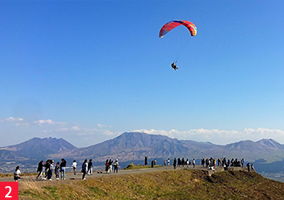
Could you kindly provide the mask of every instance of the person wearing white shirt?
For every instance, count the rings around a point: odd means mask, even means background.
[[[76,160],[73,160],[72,166],[73,168],[74,175],[76,175],[77,164]]]
[[[18,179],[20,179],[20,175],[21,173],[19,167],[20,166],[17,166],[14,172],[14,178],[15,182],[18,182]]]

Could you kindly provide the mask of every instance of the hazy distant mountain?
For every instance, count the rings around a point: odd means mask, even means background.
[[[110,158],[114,159],[117,158],[122,161],[133,160],[142,160],[146,155],[149,158],[164,158],[183,157],[191,159],[193,158],[210,157],[218,157],[237,158],[241,159],[243,157],[250,161],[254,161],[261,158],[270,161],[280,160],[284,159],[284,149],[282,145],[275,141],[270,139],[264,139],[257,142],[249,141],[242,141],[226,145],[216,145],[211,143],[199,142],[188,140],[182,140],[172,139],[166,136],[158,135],[152,135],[144,133],[135,133],[131,132],[129,133],[125,133],[113,139],[89,147],[77,149],[69,152],[66,156],[72,158],[82,159],[87,158],[92,158],[98,161],[103,161]]]
[[[257,142],[255,143],[257,143],[264,147],[265,146],[267,148],[277,150],[284,150],[284,145],[279,144],[279,143],[272,139],[263,139]]]
[[[247,140],[229,144],[221,147],[221,148],[215,151],[212,152],[217,155],[222,155],[229,157],[240,158],[244,157],[247,160],[253,161],[261,158],[266,160],[267,161],[271,162],[276,160],[280,160],[284,159],[284,150],[283,145],[280,144],[274,140],[270,139],[262,139],[262,140],[255,142]]]
[[[0,156],[3,160],[6,156],[8,161],[9,160],[13,160],[34,159],[42,159],[46,158],[50,154],[55,154],[53,153],[59,154],[62,152],[77,149],[77,148],[65,140],[61,138],[60,139],[52,138],[46,138],[42,139],[38,138],[35,137],[25,142],[15,145],[0,148]]]
[[[22,157],[18,155],[17,156],[17,152],[8,150],[0,149],[0,160],[3,161],[7,161],[22,160],[29,160],[29,158]]]
[[[191,141],[187,141],[172,139],[166,136],[158,135],[150,135],[145,133],[132,132],[128,133],[125,133],[111,140],[106,141],[99,144],[93,145],[89,147],[77,149],[71,152],[68,156],[72,156],[75,158],[94,158],[99,161],[103,161],[109,158],[117,158],[122,161],[133,160],[140,160],[145,158],[145,156],[152,158],[158,158],[180,156],[186,156],[190,152],[201,152],[209,148],[217,147],[218,145],[207,143],[197,142]]]
[[[63,139],[47,138],[43,139],[37,138],[32,139],[17,145],[0,148],[0,157],[2,160],[33,159],[37,158],[39,159],[50,158],[57,159],[62,157],[72,159],[89,159],[91,158],[96,161],[104,161],[109,158],[114,159],[118,158],[120,161],[141,160],[146,156],[149,158],[166,158],[183,157],[191,159],[193,158],[210,157],[218,158],[219,157],[236,158],[240,159],[244,157],[246,161],[254,161],[259,159],[263,159],[271,162],[284,159],[284,146],[271,139],[265,139],[255,142],[247,140],[225,145],[217,145],[207,142],[199,142],[188,140],[183,140],[173,139],[166,136],[158,135],[152,135],[144,133],[132,132],[126,132],[115,138],[98,144],[83,148],[77,148]]]

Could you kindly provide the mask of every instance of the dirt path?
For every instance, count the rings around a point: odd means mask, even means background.
[[[160,171],[174,170],[172,166],[160,166],[162,167],[151,168],[133,169],[125,170],[121,170],[116,174],[112,173],[110,174],[106,174],[106,172],[102,170],[102,173],[98,173],[98,171],[94,171],[92,175],[86,175],[86,179],[95,178],[105,176],[114,176],[128,174],[142,173]],[[52,182],[65,182],[77,180],[81,180],[82,178],[82,173],[77,173],[77,176],[70,172],[68,172],[67,171],[65,180],[56,180],[53,172],[52,178]],[[51,181],[40,179],[41,180],[36,180],[36,175],[32,175],[34,176],[23,176],[19,181],[19,185],[21,182],[34,181],[35,181],[39,183],[42,182],[49,182]],[[200,165],[196,165],[195,169],[191,166],[188,167],[188,169],[193,169],[204,170],[208,171],[209,176],[210,175],[215,172],[205,167],[204,167]],[[0,178],[0,182],[14,182],[13,177],[6,177],[4,178]],[[223,171],[223,167],[221,167],[217,166],[215,170],[216,172],[221,171]],[[176,170],[187,169],[186,165],[185,167],[177,167]],[[237,168],[240,170],[243,168]],[[237,169],[232,169],[235,170]]]

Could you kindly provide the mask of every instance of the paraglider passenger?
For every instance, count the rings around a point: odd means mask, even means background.
[[[172,64],[171,62],[171,67],[176,71],[178,69],[176,63],[174,61]]]

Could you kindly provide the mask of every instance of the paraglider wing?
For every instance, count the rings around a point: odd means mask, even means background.
[[[190,32],[191,36],[195,36],[197,33],[197,27],[192,23],[188,21],[184,20],[173,20],[175,21],[171,21],[165,24],[161,29],[159,33],[159,37],[162,38],[164,37],[164,35],[173,29],[181,25],[184,25]]]

